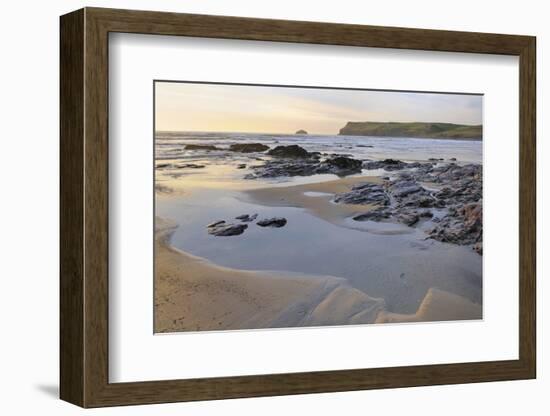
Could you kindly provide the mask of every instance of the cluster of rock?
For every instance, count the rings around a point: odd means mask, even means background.
[[[200,169],[205,168],[205,165],[203,165],[192,163],[175,164],[173,163],[160,163],[156,165],[156,169]]]
[[[278,146],[268,151],[267,154],[273,157],[262,165],[252,167],[253,172],[245,176],[246,179],[263,178],[270,178],[284,176],[308,176],[316,174],[322,174],[331,173],[342,176],[361,172],[362,168],[363,162],[349,157],[338,155],[331,155],[324,157],[318,152],[309,152],[303,148],[297,145],[289,145],[287,146]]]
[[[261,143],[239,143],[231,144],[228,150],[233,152],[248,153],[259,153],[264,152],[273,158],[258,166],[252,166],[253,172],[245,176],[246,179],[279,177],[280,176],[308,176],[316,174],[332,173],[341,176],[360,173],[364,166],[364,162],[347,156],[335,154],[329,155],[318,152],[310,152],[298,145],[279,145],[273,148]],[[224,150],[212,145],[194,144],[187,144],[184,149],[191,150]],[[247,164],[238,164],[237,169],[245,169]],[[204,167],[198,165],[192,166],[188,163],[188,167]],[[367,167],[367,169],[375,169],[375,167]],[[405,166],[400,164],[400,168]]]
[[[475,251],[482,255],[482,206],[481,202],[473,202],[457,208],[453,207],[449,208],[449,214],[442,218],[438,225],[430,231],[430,237],[437,240],[457,244],[472,244]]]
[[[387,179],[382,183],[362,183],[354,185],[350,191],[335,196],[334,202],[350,204],[371,205],[372,210],[352,217],[357,221],[396,221],[412,227],[423,220],[430,220],[434,226],[427,231],[429,238],[444,242],[462,245],[472,245],[475,251],[482,254],[482,171],[480,165],[470,164],[462,166],[453,163],[446,165],[435,165],[431,163],[417,164],[414,169],[401,172],[393,179]],[[428,190],[421,183],[434,183],[439,190]],[[397,163],[391,162],[388,166],[399,165],[404,162]]]
[[[227,150],[234,152],[246,153],[263,152],[269,149],[269,146],[261,143],[234,143],[236,144],[231,144]],[[196,150],[211,151],[218,150],[225,150],[214,145],[204,144],[188,144],[183,148],[186,150]]]
[[[229,223],[224,220],[220,220],[207,225],[207,230],[210,235],[219,236],[233,236],[243,234],[248,227],[248,223],[255,221],[258,217],[258,214],[243,214],[234,218],[240,221],[240,223]],[[279,228],[285,226],[287,222],[286,218],[278,217],[271,218],[266,218],[256,222],[257,226],[266,227]]]
[[[431,193],[415,181],[408,178],[400,178],[393,180],[387,180],[382,184],[376,184],[368,183],[355,185],[350,192],[338,195],[334,199],[335,202],[341,202],[348,201],[345,203],[375,205],[375,208],[365,213],[357,215],[353,219],[357,221],[380,221],[388,219],[393,219],[409,226],[413,226],[423,218],[431,218],[434,216],[430,208],[441,206],[441,202],[437,201]]]

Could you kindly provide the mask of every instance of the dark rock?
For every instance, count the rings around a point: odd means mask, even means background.
[[[232,236],[241,234],[248,228],[248,224],[227,224],[223,223],[225,224],[221,224],[214,226],[208,226],[208,233],[215,236]]]
[[[229,150],[235,152],[248,153],[259,152],[263,152],[269,149],[269,146],[259,143],[239,143],[237,144],[231,144],[229,148]]]
[[[407,163],[398,160],[392,159],[387,159],[380,161],[367,161],[363,163],[363,168],[368,169],[366,170],[383,169],[389,171],[399,170],[405,168],[407,165]]]
[[[391,211],[386,209],[378,209],[370,211],[360,214],[353,217],[353,220],[358,221],[376,221],[378,222],[383,220],[388,219],[391,217]]]
[[[391,188],[390,186],[391,191],[390,191],[393,196],[397,198],[402,198],[414,193],[416,193],[425,190],[414,181],[402,180],[404,181],[399,181],[392,183]]]
[[[359,183],[361,184],[354,185],[350,191],[345,193],[337,194],[334,199],[334,202],[348,204],[372,204],[387,205],[390,203],[390,199],[383,186],[379,184],[371,183]]]
[[[454,157],[453,157],[448,160],[452,161],[454,161],[458,160]]]
[[[316,174],[320,174],[331,173],[343,176],[354,173],[359,173],[361,170],[361,162],[356,160],[340,156],[335,158],[320,161],[314,153],[312,157],[301,159],[284,158],[271,160],[260,166],[253,166],[254,173],[245,176],[246,179],[279,177],[284,176],[308,176]]]
[[[397,216],[398,221],[403,223],[407,225],[407,226],[411,226],[415,224],[419,221],[420,217],[418,213],[416,212],[411,212],[407,213],[403,213]]]
[[[290,159],[276,159],[268,161],[264,164],[259,166],[252,166],[253,173],[246,175],[245,179],[280,177],[289,176],[308,176],[323,172],[318,161],[313,159],[294,160]]]
[[[159,164],[155,165],[156,169],[162,169],[167,168],[172,166],[172,164],[168,163],[161,163]]]
[[[375,146],[371,145],[367,145],[359,144],[355,147],[368,148],[372,148]]]
[[[181,169],[185,168],[198,169],[205,168],[205,165],[194,164],[192,163],[189,163],[185,164],[177,165],[176,167]]]
[[[250,222],[255,220],[258,216],[258,214],[248,215],[250,214],[242,214],[244,215],[237,216],[236,219],[240,220],[243,222]]]
[[[327,160],[326,163],[331,166],[335,167],[342,170],[350,170],[354,171],[361,170],[362,166],[362,161],[346,157],[341,156],[333,158]]]
[[[210,228],[215,227],[222,224],[225,224],[225,220],[219,220],[217,221],[216,221],[207,225],[207,228]]]
[[[217,146],[212,145],[196,144],[188,144],[186,145],[185,146],[185,150],[221,150],[216,147]]]
[[[295,132],[297,133],[294,134],[299,135],[307,135],[308,133],[308,132],[302,129],[299,130]]]
[[[248,166],[245,164],[239,164],[237,167],[237,169],[244,169]]]
[[[430,231],[430,238],[440,241],[463,245],[481,243],[482,239],[482,206],[481,202],[474,202],[449,210],[448,214],[442,218],[438,225]]]
[[[429,196],[421,196],[416,199],[417,204],[416,205],[421,208],[424,208],[433,207],[435,203],[435,199],[433,197]]]
[[[289,145],[287,146],[278,146],[268,151],[268,154],[272,156],[286,158],[306,158],[310,155],[308,151],[301,147],[297,145]]]
[[[285,218],[279,217],[272,217],[274,218],[264,219],[257,222],[257,225],[264,227],[273,227],[278,228],[282,227],[286,225],[287,221]]]

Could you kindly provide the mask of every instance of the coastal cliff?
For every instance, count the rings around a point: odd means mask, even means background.
[[[447,123],[437,123],[415,122],[411,123],[399,122],[349,122],[339,131],[339,135],[393,137],[404,137],[427,138],[445,139],[468,140],[482,140],[482,125],[466,125]]]

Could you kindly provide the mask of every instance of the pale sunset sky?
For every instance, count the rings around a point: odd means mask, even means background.
[[[335,134],[349,121],[444,122],[473,125],[482,124],[482,95],[469,95],[326,89],[202,84],[162,82],[155,82],[155,119],[157,131],[243,132],[291,134],[302,128],[311,134]]]

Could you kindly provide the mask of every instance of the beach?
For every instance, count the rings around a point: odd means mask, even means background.
[[[396,314],[386,311],[384,299],[372,297],[348,285],[345,279],[329,276],[311,276],[295,274],[239,270],[217,266],[206,260],[175,249],[169,243],[170,236],[176,225],[158,218],[157,223],[155,247],[156,258],[155,267],[155,313],[154,328],[156,333],[191,331],[226,330],[360,324],[457,320],[464,319],[480,319],[482,306],[459,296],[436,289],[430,289],[415,314]]]
[[[481,183],[480,144],[474,142],[356,137],[314,137],[271,135],[170,133],[156,136],[155,332],[171,332],[458,320],[482,318]]]

